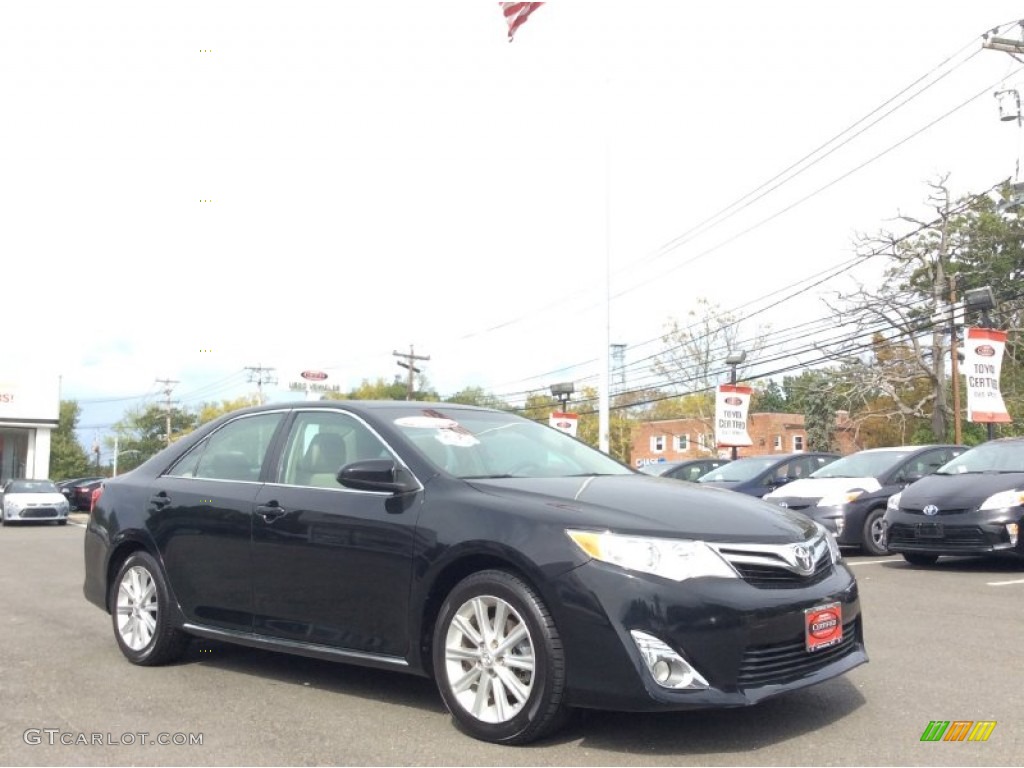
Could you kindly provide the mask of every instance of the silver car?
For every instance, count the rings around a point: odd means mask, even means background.
[[[48,480],[13,479],[4,484],[0,501],[2,508],[0,519],[6,525],[20,521],[36,521],[55,520],[60,526],[67,523],[70,504],[53,482]]]

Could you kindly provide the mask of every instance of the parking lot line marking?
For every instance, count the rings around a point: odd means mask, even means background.
[[[900,562],[891,558],[886,559],[869,561],[861,561],[843,560],[849,565],[858,565],[879,564],[883,563]]]
[[[1018,579],[1014,580],[991,582],[986,583],[990,586],[1000,586],[1018,584],[1024,584],[1024,579]]]

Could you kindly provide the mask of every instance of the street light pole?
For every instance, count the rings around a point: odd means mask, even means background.
[[[730,383],[734,386],[737,382],[737,366],[743,363],[746,356],[746,351],[742,351],[733,352],[728,355],[726,359],[726,364],[731,366]],[[732,460],[736,460],[738,456],[738,448],[734,444],[731,449],[731,456]]]

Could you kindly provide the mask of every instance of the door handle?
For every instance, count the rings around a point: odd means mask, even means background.
[[[257,506],[255,511],[259,515],[268,523],[272,523],[282,516],[286,514],[286,510],[282,507],[276,504],[272,504],[268,505],[261,505]]]
[[[150,497],[149,502],[159,509],[164,507],[171,503],[171,500],[165,491],[160,491],[160,492]]]

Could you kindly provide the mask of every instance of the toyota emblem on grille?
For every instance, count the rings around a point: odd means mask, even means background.
[[[938,514],[939,510],[937,506],[933,504],[929,504],[922,509],[924,515],[933,516]]]
[[[803,545],[799,545],[794,548],[793,552],[797,565],[802,572],[809,573],[813,568],[813,558],[810,549]]]

